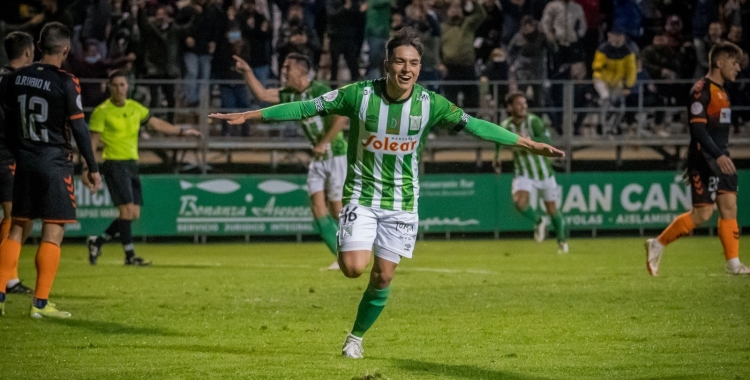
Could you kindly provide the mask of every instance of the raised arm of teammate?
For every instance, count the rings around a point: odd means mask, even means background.
[[[263,85],[255,76],[251,68],[247,62],[238,56],[234,55],[233,57],[236,62],[236,70],[244,74],[243,75],[244,80],[249,87],[254,96],[258,99],[263,102],[274,104],[280,103],[279,88],[266,89]]]
[[[341,132],[345,129],[348,124],[348,118],[339,115],[335,115],[332,125],[330,129],[312,149],[314,155],[325,155],[326,153],[328,144]]]

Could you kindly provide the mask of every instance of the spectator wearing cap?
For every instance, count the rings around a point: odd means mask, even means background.
[[[600,118],[604,134],[615,132],[622,114],[618,116],[613,124],[608,122],[610,108],[617,102],[624,108],[624,98],[636,82],[637,73],[636,64],[636,55],[633,49],[627,42],[627,38],[623,29],[617,28],[609,32],[607,36],[607,41],[600,45],[595,54],[592,66],[592,74],[594,86],[599,96],[601,105]]]
[[[581,53],[578,47],[578,42],[585,34],[587,29],[587,25],[584,13],[582,7],[577,3],[571,0],[553,0],[547,4],[544,9],[540,24],[541,28],[554,50],[553,59],[553,67],[557,67],[564,63],[568,63],[575,59],[576,55]]]

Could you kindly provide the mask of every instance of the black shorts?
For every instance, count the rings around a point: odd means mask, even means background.
[[[691,190],[693,206],[710,205],[715,202],[717,194],[726,193],[736,193],[738,189],[738,179],[737,174],[733,174],[729,175],[722,173],[715,161],[701,160],[694,160],[688,168],[687,172]]]
[[[13,218],[24,220],[41,219],[45,222],[54,223],[76,223],[76,209],[75,184],[73,164],[70,163],[64,166],[39,168],[18,166],[15,173],[13,192]]]
[[[11,159],[0,159],[0,203],[12,202],[13,194],[13,189],[15,166],[15,160]]]
[[[108,160],[101,165],[101,173],[104,177],[114,205],[118,206],[132,203],[138,205],[143,205],[141,183],[137,163],[135,160],[124,160],[122,161]]]

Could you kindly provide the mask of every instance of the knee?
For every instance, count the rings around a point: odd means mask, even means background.
[[[340,269],[346,278],[356,278],[360,277],[363,273],[365,268],[348,267],[345,265],[340,265]]]
[[[528,201],[519,199],[514,203],[517,210],[522,212],[526,210],[529,206]]]
[[[392,280],[392,274],[387,275],[383,273],[372,272],[370,280],[370,284],[374,287],[378,289],[383,289],[389,286]]]
[[[710,219],[713,213],[713,206],[706,206],[704,207],[694,208],[691,215],[696,226],[700,225],[704,223]]]

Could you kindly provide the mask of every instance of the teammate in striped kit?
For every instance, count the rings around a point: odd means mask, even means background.
[[[547,219],[538,214],[529,204],[530,195],[531,191],[539,191],[542,195],[547,213],[555,229],[558,243],[558,254],[568,253],[569,249],[566,239],[566,227],[563,214],[557,209],[556,203],[560,197],[559,187],[555,179],[555,174],[550,158],[532,155],[528,151],[520,149],[513,149],[513,156],[515,176],[512,185],[512,193],[513,201],[518,211],[525,217],[533,222],[535,227],[534,237],[537,242],[541,242],[545,239],[547,230]],[[550,137],[549,132],[537,115],[528,112],[527,100],[521,92],[510,92],[504,100],[510,116],[499,125],[518,135],[529,138],[537,142],[550,143]],[[499,151],[501,147],[498,143],[496,147],[495,164],[496,170],[500,169]]]
[[[313,215],[321,237],[333,255],[337,256],[337,243],[336,239],[337,227],[336,220],[332,216],[338,215],[342,207],[342,189],[346,174],[346,156],[347,144],[341,132],[347,125],[346,118],[335,115],[324,116],[314,115],[301,121],[301,126],[313,146],[314,159],[310,162],[307,181]],[[282,69],[284,80],[284,87],[267,89],[255,76],[248,63],[239,57],[235,56],[237,70],[243,73],[243,77],[253,93],[260,101],[272,104],[286,103],[313,99],[330,91],[330,87],[321,81],[310,80],[310,72],[313,64],[307,56],[297,53],[290,53],[285,59]],[[339,270],[338,262],[334,262],[326,269]]]
[[[414,31],[407,27],[393,34],[386,45],[386,58],[387,78],[354,83],[311,100],[284,104],[260,110],[233,114],[212,114],[210,117],[227,120],[231,124],[240,124],[247,120],[279,121],[304,119],[313,115],[339,114],[351,119],[348,150],[348,168],[344,191],[344,207],[339,215],[338,248],[338,261],[345,276],[355,278],[363,274],[374,252],[375,257],[369,283],[360,303],[352,331],[345,340],[341,354],[350,358],[363,358],[362,337],[383,311],[390,289],[390,284],[401,257],[411,258],[417,236],[419,184],[418,180],[420,156],[430,130],[435,127],[449,129],[457,132],[465,128],[480,138],[502,144],[524,148],[535,154],[556,157],[564,156],[563,152],[549,145],[516,135],[491,123],[471,117],[443,97],[430,91],[415,83],[421,67],[422,45]]]

